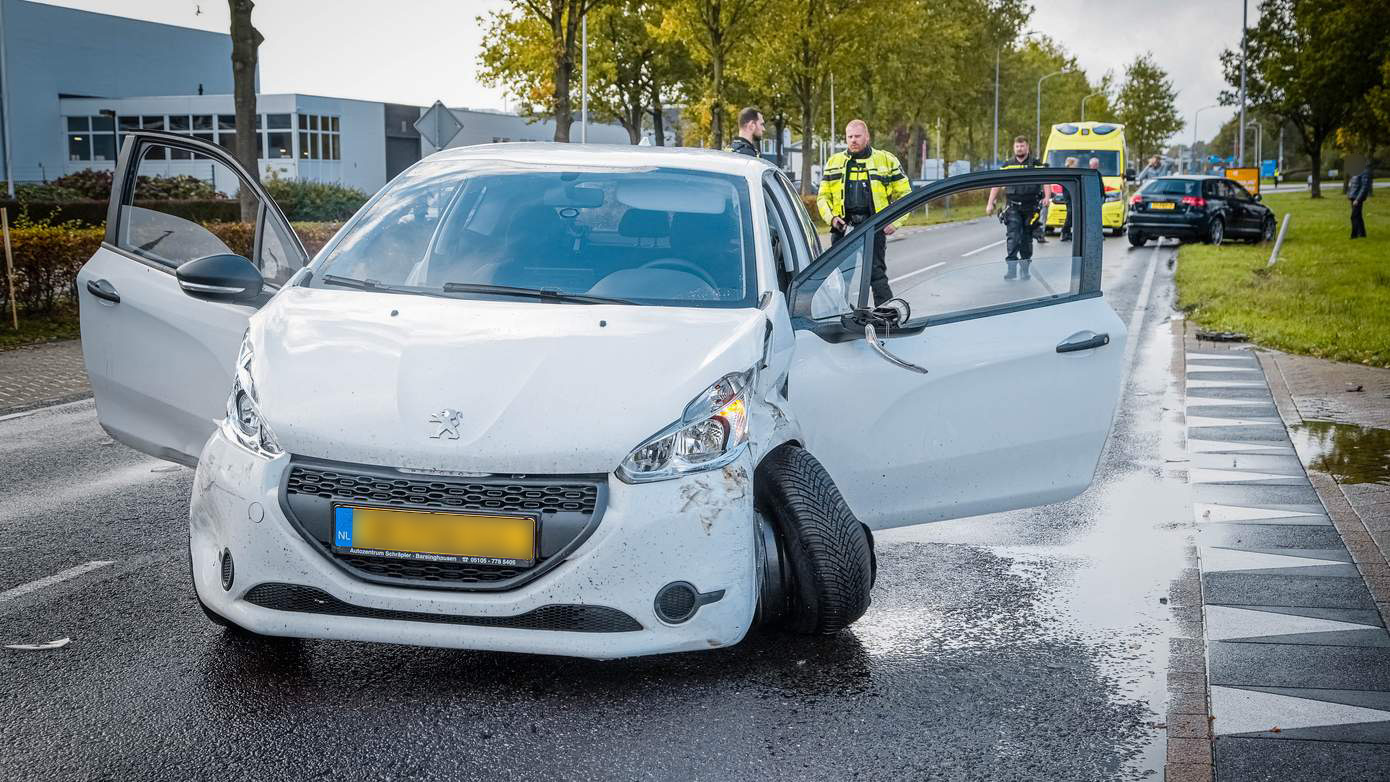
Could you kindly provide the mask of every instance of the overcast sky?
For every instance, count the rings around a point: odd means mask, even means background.
[[[474,73],[482,34],[474,18],[488,10],[508,4],[503,0],[258,0],[253,19],[266,39],[260,50],[262,92],[292,92],[426,105],[438,98],[453,107],[506,108],[501,91],[478,84]],[[1196,108],[1215,103],[1224,83],[1219,71],[1218,52],[1239,45],[1241,6],[1239,0],[1176,0],[1162,4],[1147,0],[1035,0],[1037,10],[1029,28],[1053,37],[1071,51],[1094,80],[1110,69],[1122,78],[1125,65],[1139,53],[1150,49],[1178,88],[1178,107],[1188,124]],[[229,18],[226,0],[43,0],[48,3],[221,32],[228,31]],[[1229,108],[1205,110],[1200,117],[1199,138],[1208,139],[1233,112]],[[1191,140],[1190,123],[1180,138]]]

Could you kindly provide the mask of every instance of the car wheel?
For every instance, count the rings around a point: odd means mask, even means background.
[[[870,591],[875,578],[875,565],[871,540],[866,527],[856,519],[823,466],[806,450],[789,444],[774,451],[758,467],[755,478],[755,502],[773,524],[786,558],[783,566],[789,575],[786,612],[782,621],[787,628],[801,634],[828,635],[840,631],[861,617],[870,605]]]
[[[1206,243],[1217,246],[1221,245],[1224,239],[1224,222],[1221,218],[1217,217],[1212,219],[1208,229],[1207,237],[1205,239]]]
[[[1141,233],[1132,230],[1128,235],[1129,243],[1134,247],[1143,247],[1148,240],[1147,236]]]
[[[1264,220],[1262,227],[1260,241],[1265,242],[1269,242],[1275,238],[1275,221],[1272,215],[1267,215]]]

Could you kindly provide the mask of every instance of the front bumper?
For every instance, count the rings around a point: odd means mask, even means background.
[[[1147,211],[1131,213],[1129,227],[1131,231],[1153,236],[1162,236],[1181,239],[1190,238],[1198,238],[1206,236],[1210,221],[1210,216],[1196,216],[1184,214],[1165,215]]]
[[[190,518],[190,542],[195,589],[212,611],[249,630],[266,635],[385,642],[470,649],[568,655],[601,659],[728,646],[741,640],[752,623],[758,596],[751,463],[747,454],[723,469],[660,483],[629,485],[610,477],[606,511],[594,532],[562,562],[533,581],[504,592],[463,592],[383,585],[357,579],[333,563],[301,536],[282,512],[279,497],[289,456],[267,461],[230,442],[219,431],[206,444],[195,477]],[[723,589],[722,597],[702,605],[690,620],[669,625],[657,617],[653,601],[663,585],[684,580],[706,595]],[[231,552],[233,580],[230,590],[222,586],[223,550]]]

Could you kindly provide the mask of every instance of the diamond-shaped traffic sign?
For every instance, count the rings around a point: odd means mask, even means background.
[[[441,101],[437,100],[413,125],[420,132],[422,137],[436,149],[442,149],[462,130],[463,126],[448,108]]]

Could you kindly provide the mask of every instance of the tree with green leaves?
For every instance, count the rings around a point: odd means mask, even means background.
[[[1124,81],[1117,94],[1117,119],[1125,125],[1126,138],[1138,159],[1142,160],[1162,151],[1168,139],[1186,125],[1176,109],[1176,92],[1165,70],[1154,61],[1152,52],[1140,56],[1127,67]]]
[[[1379,65],[1390,40],[1390,15],[1386,15],[1382,0],[1261,0],[1257,25],[1247,30],[1246,100],[1251,109],[1280,118],[1297,132],[1313,168],[1311,197],[1321,198],[1322,147],[1349,118],[1368,92],[1384,79]],[[1237,105],[1242,61],[1238,50],[1226,50],[1220,55],[1225,77],[1233,89],[1221,92],[1222,104]]]
[[[719,148],[724,145],[728,87],[728,69],[732,63],[741,62],[744,55],[750,51],[760,26],[759,15],[769,6],[770,0],[667,0],[661,28],[663,39],[682,42],[690,49],[693,59],[704,70],[703,101],[708,107],[712,147]]]
[[[551,117],[555,123],[554,141],[569,142],[573,116],[571,95],[576,67],[576,52],[581,22],[586,15],[607,0],[512,0],[511,7],[491,12],[478,20],[486,29],[484,46],[480,56],[480,80],[491,86],[503,85],[513,95],[532,107],[544,107],[535,113]]]

